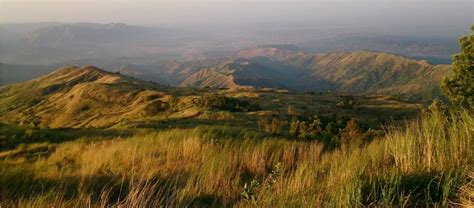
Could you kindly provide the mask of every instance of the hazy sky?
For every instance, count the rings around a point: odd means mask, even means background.
[[[324,28],[329,27],[353,27],[384,28],[388,30],[400,30],[423,29],[434,32],[464,28],[468,29],[470,25],[474,23],[474,0],[349,0],[323,0],[305,1],[283,0],[222,0],[218,1],[208,0],[163,0],[159,1],[132,0],[128,1],[122,0],[0,0],[0,22],[48,22],[52,21],[67,22],[97,22],[101,23],[114,22],[119,22],[140,25],[163,26],[232,25],[260,24],[295,25]]]

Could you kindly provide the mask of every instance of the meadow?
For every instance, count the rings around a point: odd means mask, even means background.
[[[142,128],[70,129],[36,129],[4,125],[0,127],[2,146],[0,154],[0,205],[7,207],[154,207],[159,206],[182,207],[342,207],[444,207],[473,206],[474,183],[474,145],[473,141],[474,123],[472,112],[464,110],[452,111],[433,105],[430,109],[424,110],[420,116],[404,123],[402,129],[399,122],[382,126],[381,133],[367,141],[367,129],[348,123],[333,136],[332,145],[322,138],[326,129],[313,137],[303,137],[290,132],[291,127],[289,123],[279,133],[258,128],[256,120],[229,122],[219,121],[203,122],[188,126],[184,120],[167,127]],[[224,111],[231,115],[240,115],[239,112]],[[289,117],[292,109],[288,109]]]

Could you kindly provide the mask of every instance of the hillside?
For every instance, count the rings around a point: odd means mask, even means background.
[[[274,46],[270,45],[237,51],[234,56],[217,59],[209,59],[181,62],[183,61],[163,60],[159,58],[153,62],[142,62],[136,63],[133,58],[113,59],[79,59],[63,63],[79,65],[90,64],[129,76],[166,85],[178,86],[222,88],[258,88],[262,87],[281,88],[300,91],[353,93],[387,95],[395,95],[414,101],[430,100],[441,97],[439,86],[441,79],[450,73],[449,65],[432,65],[426,62],[381,52],[367,51],[320,53],[312,53],[300,51],[296,48],[289,46]],[[30,79],[34,75],[38,75],[47,70],[45,66],[38,66],[36,70],[32,65],[24,70],[16,70],[4,77],[7,81],[3,84]],[[23,69],[20,65],[2,64],[2,68],[16,68]]]
[[[373,128],[380,128],[380,124],[389,121],[402,121],[416,116],[420,106],[416,104],[410,104],[392,99],[388,96],[363,96],[327,93],[323,94],[289,92],[285,90],[263,89],[256,89],[249,87],[225,90],[206,88],[201,89],[174,87],[166,87],[150,82],[140,80],[119,74],[105,71],[91,66],[81,67],[68,66],[59,69],[45,76],[32,80],[0,87],[0,123],[34,127],[65,128],[159,125],[170,122],[170,117],[178,122],[206,123],[214,119],[226,121],[230,118],[243,122],[259,119],[263,115],[277,115],[287,111],[289,105],[303,115],[312,114],[337,119],[355,118]],[[187,79],[206,77],[208,80],[201,79],[203,86],[207,86],[210,82],[223,75],[209,69],[199,77],[194,75]],[[228,75],[227,82],[219,82],[224,85],[215,87],[227,87],[234,82],[232,75]],[[337,105],[349,101],[353,103],[346,107]],[[378,112],[385,115],[383,118],[373,112]],[[213,77],[205,73],[214,73]],[[229,112],[237,112],[230,116]],[[241,76],[237,73],[240,79],[245,76]]]
[[[473,150],[472,135],[472,115],[462,110],[445,114],[435,105],[420,114],[421,105],[402,102],[387,96],[352,95],[335,93],[294,92],[280,89],[227,89],[166,87],[89,66],[76,67],[68,66],[34,80],[0,87],[0,204],[10,207],[108,207],[113,206],[136,207],[252,207],[324,207],[328,206],[393,207],[447,207],[462,204],[471,207]],[[237,68],[251,64],[241,59]]]
[[[285,88],[297,90],[306,90],[319,92],[332,91],[350,93],[385,94],[397,94],[416,99],[439,97],[439,84],[442,78],[449,74],[449,65],[431,65],[424,61],[419,61],[381,52],[365,51],[358,51],[350,53],[343,52],[339,53],[309,53],[269,47],[271,48],[258,48],[239,51],[233,61],[218,65],[205,68],[205,73],[198,70],[191,80],[186,80],[185,85],[203,87],[203,79],[209,87],[224,86],[228,87],[243,86]],[[217,77],[215,74],[223,75]]]
[[[339,52],[346,51],[352,52],[367,49],[400,55],[409,57],[413,59],[422,60],[426,60],[433,64],[451,64],[451,55],[459,52],[457,45],[457,38],[451,37],[415,37],[383,35],[368,35],[360,36],[354,35],[352,36],[341,36],[322,38],[318,40],[308,41],[297,44],[300,48],[306,51],[319,52],[335,51]]]
[[[116,74],[110,73],[94,67],[88,66],[82,68],[74,67],[65,67],[40,78],[25,82],[6,86],[0,88],[0,121],[25,125],[43,127],[94,127],[109,126],[125,119],[143,116],[144,113],[157,111],[163,98],[164,94],[157,90],[158,86],[142,81]]]

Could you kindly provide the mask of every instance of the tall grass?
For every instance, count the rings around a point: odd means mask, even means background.
[[[237,127],[221,126],[200,126],[188,129],[176,129],[157,132],[143,132],[130,136],[119,136],[110,140],[93,139],[89,138],[61,143],[45,143],[24,145],[15,149],[3,151],[0,163],[1,205],[25,207],[100,207],[117,206],[134,207],[161,206],[219,207],[224,206],[246,207],[250,206],[273,207],[332,207],[397,206],[401,207],[424,206],[447,207],[461,204],[472,206],[473,191],[472,178],[474,163],[473,143],[474,120],[472,114],[466,111],[445,114],[437,110],[422,115],[420,120],[408,123],[404,130],[388,130],[385,138],[374,141],[362,147],[337,149],[327,152],[320,143],[279,138],[267,137],[256,132]],[[255,202],[247,200],[241,194],[244,190],[244,186],[254,180],[260,182],[259,186],[253,187]],[[34,152],[39,149],[50,153],[27,157],[18,153],[20,147],[22,152]],[[281,164],[281,174],[273,175],[275,164]]]

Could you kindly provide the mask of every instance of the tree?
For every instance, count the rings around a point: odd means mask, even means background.
[[[453,74],[442,82],[442,89],[452,103],[458,105],[468,107],[472,107],[474,104],[474,24],[471,28],[471,35],[460,38],[460,43],[461,53],[454,55],[452,64]]]

